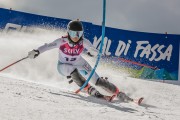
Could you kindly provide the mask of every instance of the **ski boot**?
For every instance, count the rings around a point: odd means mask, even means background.
[[[88,94],[97,98],[103,99],[107,101],[111,101],[112,97],[113,96],[108,96],[102,95],[99,91],[95,90],[97,89],[95,88],[89,84],[87,84],[84,89],[84,92],[85,90]],[[74,82],[80,87],[85,83],[86,79],[79,73],[77,69],[75,69],[71,74],[70,76],[67,76],[67,78],[73,78],[69,81],[70,85],[73,81]]]
[[[113,94],[110,99],[111,102],[115,97],[116,97],[119,92],[119,89],[113,84],[109,82],[107,77],[105,77],[105,80],[102,76],[100,79],[99,77],[95,85],[99,86],[100,87],[101,87],[108,92]]]

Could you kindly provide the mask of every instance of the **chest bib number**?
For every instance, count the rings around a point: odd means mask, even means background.
[[[66,61],[75,61],[77,59],[75,58],[71,58],[65,57]]]

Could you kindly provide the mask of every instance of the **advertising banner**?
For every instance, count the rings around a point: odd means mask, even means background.
[[[110,28],[106,27],[106,35],[104,47],[104,54],[107,56],[113,56],[115,61],[118,61],[126,63],[125,65],[128,66],[135,68],[138,72],[138,77],[150,79],[176,80],[178,80],[178,76],[179,56],[179,47],[178,43],[180,42],[180,35],[164,34],[148,33],[132,31]],[[94,26],[94,33],[93,45],[98,48],[99,45],[101,40],[101,27],[99,26]]]

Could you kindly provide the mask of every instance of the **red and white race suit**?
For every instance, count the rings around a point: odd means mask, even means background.
[[[88,50],[91,54],[91,51],[97,55],[97,51],[93,46],[90,41],[84,38],[80,42],[75,45],[71,44],[66,36],[61,38],[57,39],[56,40],[52,42],[47,44],[47,43],[42,46],[41,46],[36,50],[39,50],[40,53],[42,53],[48,50],[55,49],[53,48],[58,48],[59,50],[59,57],[57,69],[58,69],[59,73],[65,76],[69,76],[75,69],[79,69],[77,70],[87,79],[89,75],[91,72],[92,68],[89,64],[81,55],[82,54],[84,49]],[[99,77],[97,74],[98,73],[94,73],[94,74],[91,79],[92,79],[91,81],[94,85]]]

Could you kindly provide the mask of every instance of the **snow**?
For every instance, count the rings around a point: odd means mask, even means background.
[[[101,63],[98,67],[97,72],[102,76],[107,76],[109,80],[118,86],[120,90],[125,92],[130,96],[134,98],[144,97],[143,105],[139,106],[133,103],[126,103],[116,100],[111,103],[91,97],[82,92],[79,94],[74,94],[74,92],[78,87],[73,83],[69,86],[68,81],[65,77],[59,75],[56,69],[57,59],[57,49],[46,52],[34,60],[25,60],[15,65],[0,73],[0,120],[52,120],[56,119],[65,120],[83,119],[90,120],[129,120],[133,119],[140,120],[180,120],[180,86],[166,83],[143,80],[132,78],[129,77],[127,73],[123,73],[116,69],[109,68],[105,63]],[[3,33],[0,33],[0,69],[11,63],[26,56],[29,51],[47,42],[49,42],[57,38],[63,34],[63,32],[38,30],[34,33],[21,33],[15,32],[7,34]],[[94,63],[92,58],[85,58],[93,65]],[[106,93],[100,89],[99,89],[101,92]]]

